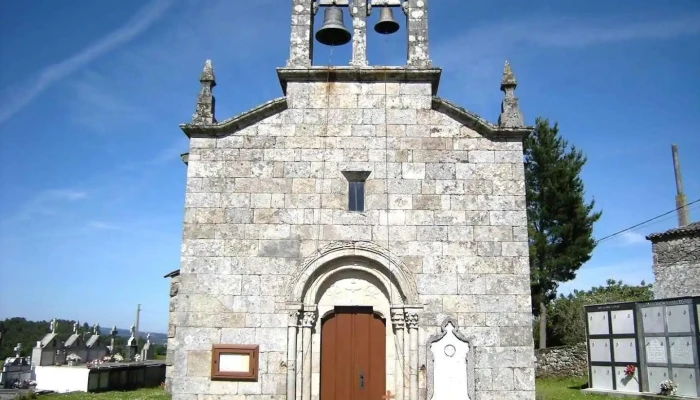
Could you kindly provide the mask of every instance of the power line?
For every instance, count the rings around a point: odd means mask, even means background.
[[[656,216],[652,218],[637,224],[604,237],[596,241],[595,244],[597,244],[605,240],[616,236],[643,225],[660,218],[668,215],[688,206],[692,205],[692,204],[700,202],[700,198],[695,200],[675,209],[662,214]]]

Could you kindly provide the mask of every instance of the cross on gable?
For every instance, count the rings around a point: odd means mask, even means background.
[[[390,400],[395,398],[394,394],[392,394],[392,392],[388,390],[387,390],[385,395],[381,397],[385,400]]]

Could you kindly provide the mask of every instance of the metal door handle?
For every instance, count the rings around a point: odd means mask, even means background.
[[[360,373],[359,380],[360,388],[363,389],[364,387],[364,374],[362,373]]]

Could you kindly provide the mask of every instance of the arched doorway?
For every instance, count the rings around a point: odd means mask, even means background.
[[[373,400],[382,398],[386,389],[386,322],[382,317],[374,313],[372,307],[336,307],[332,313],[323,318],[321,323],[320,382],[320,400]]]
[[[399,259],[374,243],[364,242],[333,242],[321,248],[306,259],[292,275],[287,288],[288,333],[287,360],[287,399],[301,400],[380,399],[389,391],[396,400],[418,400],[418,314],[424,306],[417,304],[418,297],[415,276]],[[366,311],[359,313],[371,317],[377,333],[381,325],[384,341],[383,351],[370,351],[381,356],[384,370],[383,379],[375,382],[381,391],[368,397],[360,396],[350,387],[369,384],[367,375],[354,370],[336,384],[335,379],[321,387],[331,373],[322,367],[321,354],[336,354],[336,349],[321,351],[337,333],[326,333],[325,338],[322,331],[332,329],[333,324],[355,324],[351,319],[343,323],[343,314],[347,314],[349,307],[365,307]],[[334,347],[343,347],[342,342],[354,342],[354,338],[334,340]],[[366,342],[349,347],[368,347]],[[323,325],[331,319],[335,320],[327,328]],[[341,348],[341,357],[346,354],[347,348]]]

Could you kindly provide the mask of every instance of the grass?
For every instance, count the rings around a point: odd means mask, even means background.
[[[584,394],[580,390],[586,387],[587,382],[585,378],[567,378],[563,379],[538,379],[536,383],[537,400],[609,400],[618,398],[604,395],[590,394]],[[170,398],[161,388],[152,388],[126,392],[85,393],[57,394],[42,396],[39,399],[46,400],[88,400],[92,399],[97,400],[166,400]]]
[[[141,389],[133,391],[124,392],[112,391],[114,392],[92,393],[86,393],[54,394],[41,396],[37,399],[42,400],[123,400],[165,400],[170,399],[170,396],[166,394],[162,388],[151,388],[147,389]]]
[[[611,396],[592,394],[585,394],[579,391],[587,386],[587,380],[584,378],[567,378],[563,379],[538,379],[536,383],[537,400],[608,400],[616,398]]]

